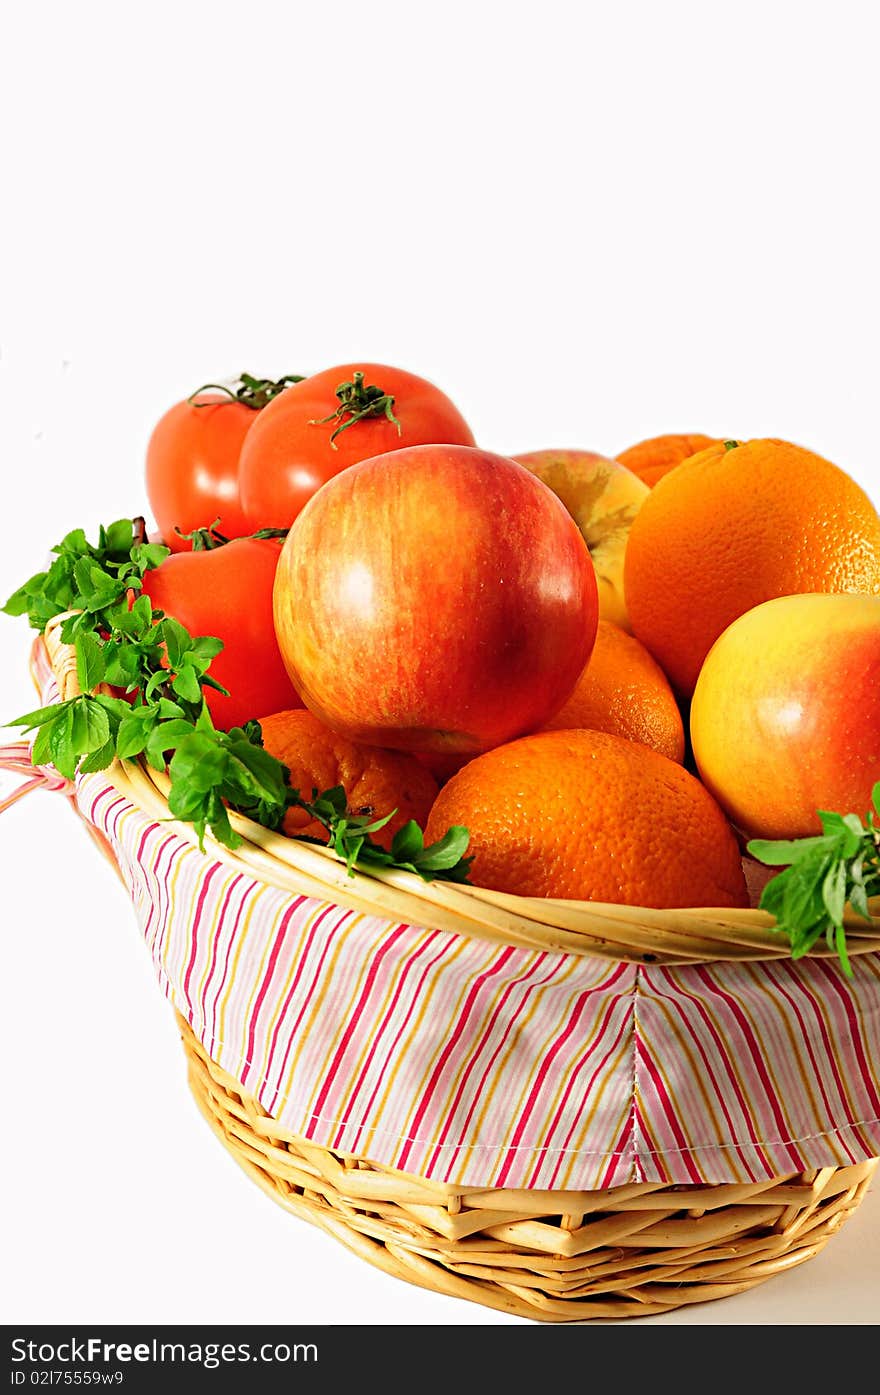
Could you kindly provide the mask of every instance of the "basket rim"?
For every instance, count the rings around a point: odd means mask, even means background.
[[[692,907],[665,910],[620,904],[526,897],[443,881],[425,882],[414,873],[396,869],[353,869],[352,873],[331,849],[281,835],[230,809],[230,822],[243,841],[237,850],[229,850],[205,832],[204,853],[282,891],[309,896],[397,922],[447,930],[460,935],[525,948],[643,964],[696,964],[791,959],[789,943],[775,931],[773,917],[756,909]],[[122,761],[117,758],[100,774],[125,798],[151,817],[175,824],[178,835],[198,848],[199,838],[193,826],[172,818],[168,809],[169,776],[151,768],[141,757]],[[75,650],[59,637],[67,611],[48,622],[42,639],[63,700],[79,695]],[[871,900],[872,919],[870,923],[850,912],[845,918],[850,956],[880,951],[880,897]],[[837,957],[822,939],[810,950],[809,959]]]

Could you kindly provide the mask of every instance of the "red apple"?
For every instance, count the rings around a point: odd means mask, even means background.
[[[471,447],[425,445],[398,450],[351,466],[320,489],[295,521],[281,553],[274,590],[275,629],[288,673],[309,708],[331,728],[359,742],[439,755],[476,754],[530,731],[545,722],[567,699],[592,650],[597,626],[597,584],[588,548],[570,515],[555,494],[526,469],[505,458]]]

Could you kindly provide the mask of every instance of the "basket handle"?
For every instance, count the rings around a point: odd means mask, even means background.
[[[31,746],[23,741],[0,746],[0,771],[25,777],[25,782],[0,801],[0,813],[4,812],[24,796],[38,789],[61,793],[70,798],[74,798],[75,788],[74,782],[59,774],[53,767],[34,765],[31,759]]]

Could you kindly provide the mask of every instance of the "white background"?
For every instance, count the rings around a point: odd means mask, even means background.
[[[0,589],[8,595],[67,529],[145,510],[141,463],[155,418],[203,381],[240,372],[308,372],[360,357],[399,364],[436,380],[463,409],[483,446],[510,452],[558,444],[613,452],[659,431],[785,437],[817,449],[850,471],[879,503],[876,8],[863,4],[742,4],[408,3],[112,5],[87,3],[8,9],[0,58],[3,147]],[[390,1279],[274,1206],[226,1157],[189,1100],[171,1013],[158,992],[125,895],[59,797],[35,794],[2,818],[3,1316],[8,1321],[502,1323],[515,1320]],[[820,1258],[747,1294],[644,1323],[875,1323],[880,1295],[880,1187]],[[25,623],[0,619],[1,716],[31,707]]]

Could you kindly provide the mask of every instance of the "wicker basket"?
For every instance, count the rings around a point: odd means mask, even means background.
[[[317,1224],[369,1261],[410,1282],[528,1318],[565,1322],[643,1316],[742,1291],[815,1255],[862,1199],[878,1159],[745,1184],[699,1185],[638,1184],[595,1191],[479,1190],[429,1181],[317,1146],[285,1131],[243,1086],[210,1058],[186,1022],[179,1018],[193,1094],[220,1139],[246,1172],[284,1208]],[[209,855],[283,891],[315,897],[401,922],[521,947],[635,963],[675,965],[786,958],[788,944],[772,930],[769,916],[754,910],[688,908],[674,911],[523,898],[439,882],[428,884],[403,871],[350,875],[330,851],[277,835],[235,814],[232,823],[244,841],[234,853],[206,838]],[[168,820],[168,777],[130,760],[105,772],[114,788],[153,818]],[[47,628],[46,644],[63,699],[77,693],[75,656],[60,640],[60,617]],[[880,904],[873,902],[873,922],[852,918],[847,940],[853,955],[876,953],[880,946]],[[177,826],[183,838],[196,837],[186,826]],[[830,953],[822,942],[814,954]]]
[[[635,1185],[600,1191],[463,1190],[376,1167],[363,1159],[342,1157],[281,1132],[263,1108],[207,1056],[186,1023],[179,1018],[192,1091],[203,1114],[240,1166],[285,1209],[318,1225],[380,1269],[421,1286],[524,1317],[558,1322],[645,1316],[741,1292],[816,1255],[860,1202],[877,1165],[877,1160],[752,1185],[692,1186]]]

